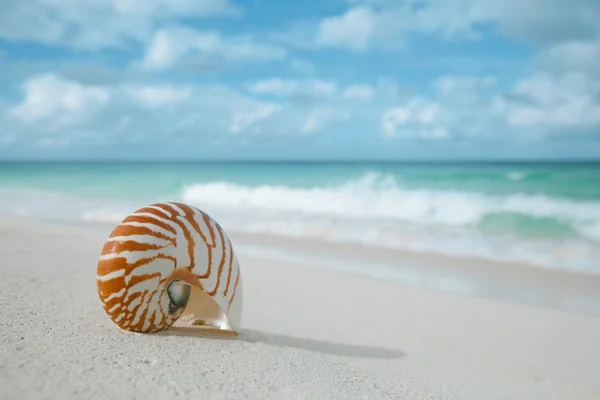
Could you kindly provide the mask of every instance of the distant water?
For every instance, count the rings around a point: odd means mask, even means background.
[[[0,163],[0,211],[60,220],[116,223],[138,207],[157,201],[181,201],[197,206],[212,215],[227,229],[249,232],[265,232],[298,237],[303,236],[438,253],[524,261],[547,267],[592,271],[600,274],[600,163],[404,164],[378,163],[138,163]]]

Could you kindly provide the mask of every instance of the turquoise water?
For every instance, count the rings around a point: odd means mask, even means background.
[[[307,236],[405,249],[530,262],[540,265],[600,272],[600,163],[498,163],[456,164],[327,163],[14,163],[0,165],[0,211],[57,219],[115,223],[131,211],[149,202],[171,200],[188,202],[210,213],[229,229],[297,236]]]

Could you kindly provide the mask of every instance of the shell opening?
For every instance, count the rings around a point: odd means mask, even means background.
[[[172,325],[176,327],[194,328],[212,330],[227,331],[237,335],[237,331],[234,327],[226,314],[212,297],[200,288],[195,286],[189,286],[190,290],[189,299],[181,317]]]
[[[169,314],[174,314],[180,309],[186,307],[189,301],[191,292],[191,286],[177,279],[169,284],[167,288],[167,293],[171,302],[169,309]]]

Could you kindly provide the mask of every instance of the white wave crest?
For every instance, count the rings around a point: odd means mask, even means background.
[[[600,202],[583,202],[537,195],[512,194],[505,196],[492,196],[471,192],[402,189],[392,177],[370,172],[359,179],[346,182],[340,185],[303,188],[269,185],[251,187],[224,182],[214,182],[191,185],[183,190],[182,201],[204,208],[242,212],[283,213],[293,216],[328,217],[344,219],[381,219],[418,225],[475,226],[487,215],[497,213],[512,213],[541,218],[552,218],[572,225],[584,234],[595,236],[596,230],[589,228],[600,223]]]

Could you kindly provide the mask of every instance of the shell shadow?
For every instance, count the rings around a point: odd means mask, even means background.
[[[273,345],[307,350],[315,352],[350,357],[368,358],[389,359],[397,359],[407,355],[402,351],[398,350],[372,346],[355,345],[331,342],[271,333],[267,333],[255,330],[242,329],[239,335],[226,331],[205,328],[201,329],[190,327],[180,327],[174,326],[167,330],[156,334],[168,336],[182,336],[199,337],[217,339],[224,339],[239,340],[251,343],[263,343]]]

